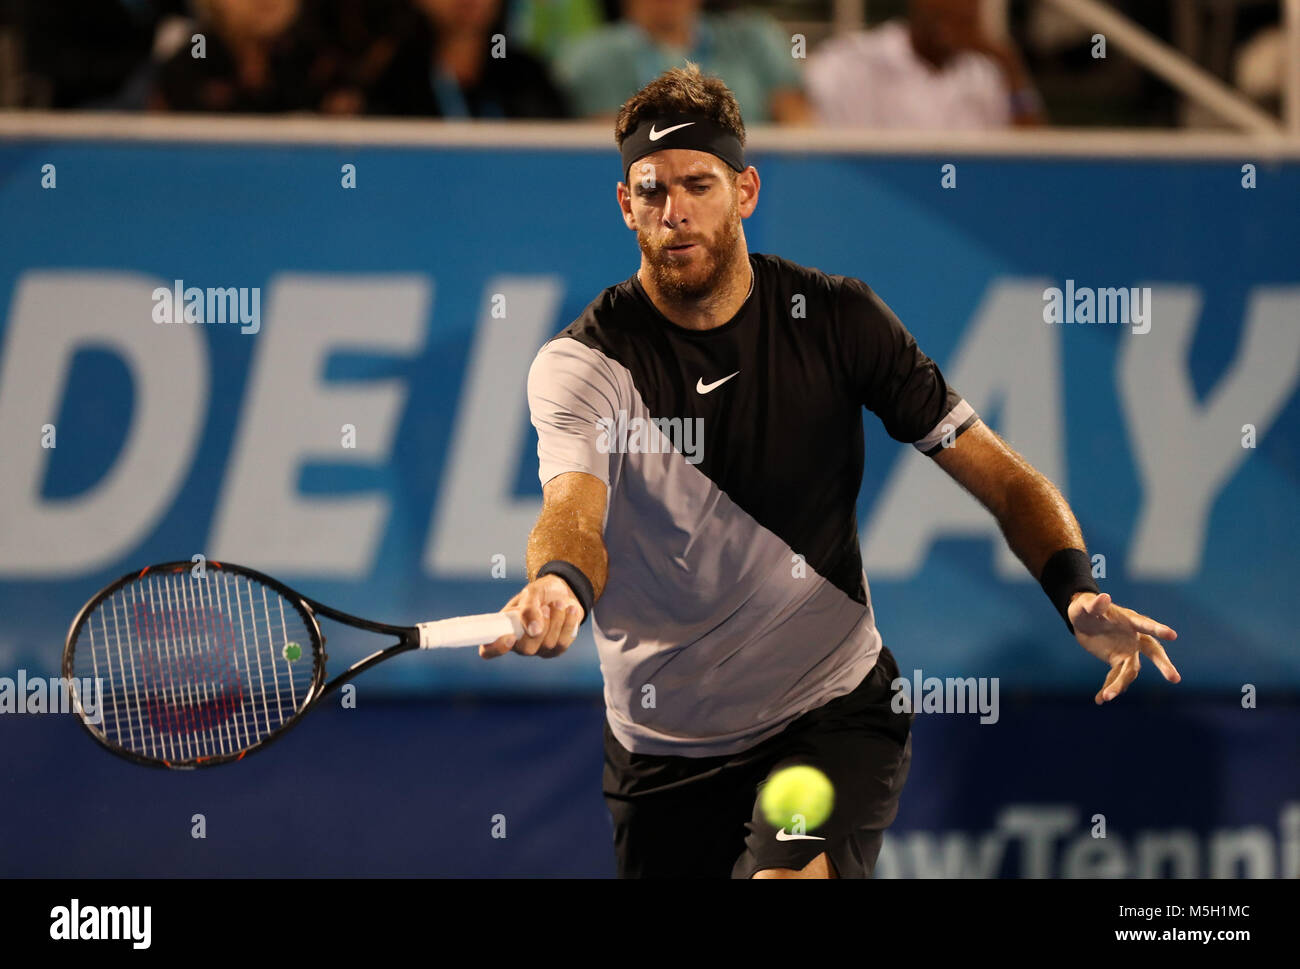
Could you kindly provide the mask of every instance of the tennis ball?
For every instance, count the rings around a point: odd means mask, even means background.
[[[813,829],[824,823],[831,813],[834,799],[834,788],[825,774],[816,768],[805,765],[796,765],[777,771],[768,778],[761,792],[760,805],[764,815],[772,826],[785,829],[796,827],[801,816],[804,830]]]
[[[301,647],[295,642],[288,642],[283,649],[283,654],[286,660],[291,661],[296,661],[301,657],[302,653]]]

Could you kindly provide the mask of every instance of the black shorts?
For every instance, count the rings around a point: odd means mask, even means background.
[[[900,795],[910,767],[912,713],[892,712],[890,682],[900,674],[890,650],[883,648],[877,663],[854,690],[802,715],[777,734],[740,753],[702,758],[633,754],[620,745],[605,721],[605,760],[602,789],[612,816],[619,877],[752,877],[758,870],[774,868],[801,869],[825,851],[840,878],[870,877],[886,830],[896,817]],[[776,769],[798,763],[814,766],[826,773],[835,790],[831,817],[806,837],[793,837],[768,823],[758,806],[758,786]]]

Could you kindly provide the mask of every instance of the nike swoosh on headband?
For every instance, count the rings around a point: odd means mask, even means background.
[[[687,122],[672,126],[661,131],[656,131],[656,127],[653,123],[648,136],[651,141],[656,141],[676,130],[695,124],[695,122]]]

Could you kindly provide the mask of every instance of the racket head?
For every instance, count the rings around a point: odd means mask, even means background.
[[[85,729],[106,749],[135,763],[174,769],[214,766],[238,760],[270,742],[299,720],[323,690],[326,657],[319,623],[309,602],[278,580],[246,567],[208,560],[201,570],[191,561],[162,563],[126,574],[97,593],[73,620],[65,643],[62,672],[66,682],[100,681],[89,705],[82,689],[70,690],[73,707]]]

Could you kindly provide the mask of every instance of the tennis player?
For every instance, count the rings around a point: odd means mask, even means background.
[[[661,75],[623,104],[614,127],[625,176],[616,189],[623,222],[636,233],[642,257],[637,273],[601,293],[570,326],[543,346],[530,369],[527,398],[538,437],[543,509],[526,547],[529,582],[504,608],[521,611],[526,634],[479,647],[484,658],[512,651],[548,659],[563,654],[590,613],[600,658],[607,711],[603,792],[613,818],[619,876],[868,877],[896,812],[911,760],[911,714],[892,711],[890,685],[899,669],[878,631],[860,555],[856,509],[864,463],[863,406],[879,417],[890,436],[929,457],[994,514],[1011,548],[1039,582],[1081,646],[1111,667],[1095,702],[1111,700],[1135,680],[1143,654],[1173,683],[1180,678],[1158,639],[1174,640],[1175,630],[1115,603],[1097,588],[1078,523],[1058,490],[986,426],[867,283],[748,250],[742,223],[759,205],[760,176],[744,159],[745,130],[736,100],[724,84],[689,65]],[[776,829],[757,807],[760,786],[773,769],[797,763],[818,767],[835,786],[830,819],[812,831]]]

